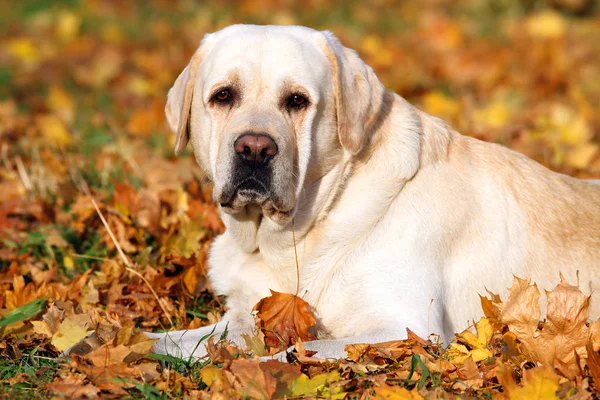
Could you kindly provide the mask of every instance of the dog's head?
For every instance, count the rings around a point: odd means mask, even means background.
[[[320,179],[345,156],[350,157],[361,153],[368,141],[368,133],[380,106],[384,90],[371,69],[362,62],[353,50],[345,49],[330,32],[319,32],[305,27],[234,25],[206,37],[169,92],[166,113],[170,127],[177,134],[175,152],[179,153],[191,140],[197,162],[214,184],[214,199],[226,213],[235,215],[253,208],[282,225],[287,223],[295,211],[297,200],[304,186]]]

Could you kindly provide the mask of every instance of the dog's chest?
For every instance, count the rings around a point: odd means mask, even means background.
[[[269,252],[260,249],[266,261],[275,272],[271,276],[276,276],[281,290],[288,293],[296,293],[299,272],[300,281],[298,295],[313,308],[317,321],[318,334],[320,338],[336,338],[359,334],[362,327],[370,326],[368,322],[377,311],[371,306],[377,305],[377,286],[384,291],[385,289],[379,285],[375,285],[367,275],[371,263],[364,251],[348,252],[348,240],[332,241],[330,237],[326,238],[316,231],[296,243],[298,258],[298,272],[296,268],[294,248],[281,250],[269,257]],[[354,242],[355,251],[363,244]]]

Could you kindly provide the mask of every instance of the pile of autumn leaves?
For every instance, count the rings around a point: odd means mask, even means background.
[[[48,391],[70,397],[95,396],[120,397],[129,395],[132,389],[148,384],[169,397],[210,398],[294,398],[313,397],[342,399],[351,394],[364,399],[404,398],[408,399],[478,397],[488,394],[497,398],[520,399],[549,399],[558,398],[591,399],[600,392],[600,320],[588,325],[590,298],[563,279],[554,290],[547,292],[547,317],[541,323],[540,292],[536,286],[517,277],[505,302],[496,295],[481,298],[485,316],[471,329],[456,335],[449,346],[442,346],[408,332],[408,339],[376,344],[355,344],[346,346],[347,358],[343,360],[322,360],[304,349],[303,341],[314,339],[308,331],[314,320],[309,305],[297,296],[276,292],[256,305],[257,327],[255,335],[246,337],[246,346],[240,348],[214,337],[207,340],[208,359],[184,360],[185,368],[178,367],[176,359],[151,355],[153,340],[146,338],[133,321],[120,318],[117,313],[104,312],[96,305],[107,292],[105,286],[101,297],[89,272],[75,279],[60,293],[41,284],[34,293],[35,282],[25,283],[22,277],[14,276],[13,290],[5,292],[5,298],[29,295],[34,298],[46,289],[52,300],[33,318],[0,328],[0,332],[5,338],[0,345],[0,356],[14,358],[31,348],[38,348],[49,357],[58,357],[61,351],[70,348],[70,356],[64,360],[54,380],[45,387]],[[273,360],[262,362],[256,357],[275,353],[295,342],[296,350],[288,355],[288,364]],[[194,257],[170,260],[188,269],[202,263]],[[138,277],[117,264],[115,270],[133,284]],[[11,378],[11,383],[25,382],[32,377],[22,375]],[[106,266],[96,273],[96,277],[109,272]],[[84,293],[80,298],[69,297],[69,293]],[[186,271],[171,278],[182,279]]]
[[[200,372],[211,393],[231,398],[272,398],[307,395],[343,399],[350,393],[363,398],[404,398],[408,399],[435,398],[477,397],[487,394],[497,398],[520,399],[591,399],[600,392],[600,320],[588,325],[590,298],[562,279],[555,289],[547,293],[547,318],[541,322],[540,291],[527,280],[516,278],[507,300],[503,303],[498,296],[490,293],[491,298],[481,297],[486,317],[476,323],[474,329],[458,333],[447,348],[417,336],[408,329],[408,339],[376,344],[355,344],[346,346],[347,360],[321,360],[305,351],[301,337],[308,337],[305,321],[310,319],[309,306],[296,296],[277,293],[257,304],[258,324],[264,337],[274,334],[281,341],[272,348],[266,339],[267,349],[272,353],[297,339],[296,351],[288,354],[289,365],[275,361],[261,362],[257,359],[238,358],[246,349],[235,348],[225,342],[216,345],[211,341],[208,348],[212,362],[220,365],[203,368]],[[277,302],[280,318],[271,317],[267,326],[260,315],[269,311],[262,308],[267,303]],[[253,342],[247,337],[247,343],[252,347]]]

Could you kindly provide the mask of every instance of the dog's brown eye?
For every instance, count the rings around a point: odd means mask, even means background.
[[[303,96],[302,95],[294,94],[289,97],[288,102],[288,107],[298,109],[304,107],[308,104],[308,100]]]
[[[230,101],[231,97],[231,92],[227,89],[228,90],[223,90],[217,93],[214,98],[217,101],[221,103],[225,103]]]

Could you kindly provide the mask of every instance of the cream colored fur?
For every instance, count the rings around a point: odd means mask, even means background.
[[[220,211],[228,231],[215,239],[209,254],[209,277],[217,293],[227,296],[228,310],[220,324],[195,330],[158,335],[155,351],[183,356],[206,354],[200,338],[211,333],[219,335],[228,324],[229,338],[241,345],[241,334],[251,332],[254,326],[251,309],[270,289],[295,294],[297,281],[291,228],[294,217],[300,270],[300,295],[315,308],[318,341],[305,344],[323,357],[343,357],[344,343],[384,341],[406,337],[407,327],[424,337],[436,333],[447,339],[482,316],[479,297],[487,289],[505,295],[514,275],[533,279],[543,289],[553,289],[562,273],[570,283],[579,283],[584,292],[592,295],[592,318],[600,317],[600,186],[550,171],[532,160],[506,148],[460,135],[440,120],[418,110],[382,86],[371,69],[352,51],[342,46],[332,34],[299,27],[235,25],[208,36],[169,93],[166,111],[170,126],[177,135],[176,152],[181,151],[189,139],[201,169],[215,183],[214,198],[219,204],[233,173],[233,141],[246,130],[266,132],[278,143],[279,153],[272,161],[274,197],[261,205],[239,203]],[[225,84],[237,87],[241,98],[230,109],[216,107],[209,102],[213,93]],[[310,106],[301,112],[288,113],[282,106],[281,98],[299,89],[310,97]]]

